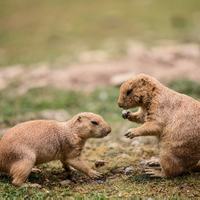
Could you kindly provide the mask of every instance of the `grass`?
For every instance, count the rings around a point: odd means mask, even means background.
[[[27,93],[20,96],[16,95],[11,87],[9,90],[0,92],[1,101],[0,106],[1,111],[0,116],[0,128],[8,127],[24,121],[29,120],[27,113],[34,113],[33,118],[37,118],[37,113],[42,110],[47,109],[66,109],[72,117],[79,112],[86,111],[101,114],[113,129],[110,135],[102,139],[92,139],[88,140],[83,153],[83,159],[86,164],[104,175],[103,184],[97,184],[96,180],[92,180],[79,172],[73,171],[71,176],[64,171],[59,161],[55,161],[37,166],[41,171],[30,174],[28,182],[33,183],[39,183],[43,188],[17,187],[10,184],[11,180],[6,175],[0,174],[0,188],[1,198],[51,198],[92,199],[125,198],[153,198],[157,199],[162,198],[174,199],[189,198],[196,198],[200,197],[200,192],[199,188],[200,180],[200,173],[194,173],[188,174],[172,179],[151,179],[142,172],[143,167],[140,166],[140,162],[149,159],[153,156],[158,155],[158,149],[154,137],[139,138],[132,140],[127,140],[123,135],[126,130],[131,127],[136,127],[136,125],[121,118],[121,109],[118,108],[117,103],[119,88],[115,87],[100,88],[90,93],[68,91],[64,91],[51,88],[37,88],[29,90]],[[200,99],[199,86],[197,83],[189,80],[180,79],[170,82],[169,87],[179,92],[189,94],[197,99]],[[94,167],[94,162],[99,159],[107,161],[105,166],[98,168]],[[72,181],[70,185],[64,186],[60,185],[60,182],[69,178]],[[125,167],[132,167],[133,171],[129,174],[125,173]],[[136,139],[140,142],[139,147],[133,143]],[[36,101],[35,96],[38,97]]]
[[[50,163],[38,166],[42,171],[41,173],[37,173],[29,175],[29,182],[42,184],[43,188],[38,188],[16,187],[8,184],[9,180],[5,175],[2,179],[1,177],[0,187],[1,197],[8,198],[20,197],[27,198],[45,198],[50,197],[54,198],[69,197],[73,199],[80,199],[87,198],[95,199],[120,198],[149,198],[149,197],[158,199],[161,198],[179,199],[188,197],[189,198],[200,197],[200,192],[199,188],[200,180],[200,173],[193,173],[189,175],[185,175],[172,179],[150,179],[141,171],[142,169],[139,164],[140,160],[144,159],[144,155],[147,159],[149,146],[141,145],[140,148],[144,148],[143,159],[135,155],[130,158],[122,158],[119,156],[112,157],[111,154],[104,154],[109,161],[107,165],[101,168],[95,169],[104,174],[103,184],[96,184],[96,182],[89,179],[83,174],[76,172],[72,173],[74,178],[77,182],[67,186],[61,186],[59,183],[67,178],[66,174],[59,163],[55,161]],[[128,154],[126,155],[132,154],[133,149],[137,149],[138,147],[134,147],[129,144],[128,147],[123,142],[120,148],[115,148],[114,151],[119,154],[119,150],[123,150]],[[88,152],[93,150],[87,149],[87,153],[84,154],[84,159],[89,166],[93,166],[92,159],[96,158]],[[105,146],[97,147],[96,152],[97,154],[102,150],[106,152],[111,151],[111,148]],[[124,166],[131,166],[133,169],[133,173],[129,175],[125,175]],[[123,167],[119,167],[121,162],[124,162],[126,159],[126,164],[123,164]],[[103,154],[102,153],[97,156],[102,158]],[[87,161],[89,155],[90,161]]]
[[[185,79],[176,79],[172,81],[171,81],[168,86],[174,90],[180,93],[189,95],[190,96],[196,99],[199,99],[200,97],[200,87],[199,83],[195,82],[191,80]]]
[[[91,93],[92,94],[87,93],[70,91],[65,91],[52,88],[48,88],[37,88],[29,90],[26,94],[20,96],[15,94],[14,90],[12,89],[9,91],[7,90],[0,92],[0,97],[2,101],[0,103],[0,110],[2,107],[2,111],[0,114],[0,127],[2,127],[6,124],[8,126],[12,126],[17,123],[29,120],[24,116],[28,113],[36,114],[40,111],[46,109],[65,109],[72,116],[76,115],[79,112],[91,112],[98,113],[103,116],[109,123],[118,121],[121,117],[121,111],[118,107],[117,102],[119,88],[104,88],[98,89]],[[34,97],[37,96],[37,99]]]
[[[196,0],[177,0],[173,1],[147,0],[136,0],[118,1],[112,0],[108,1],[96,1],[88,0],[84,1],[60,0],[44,0],[39,2],[22,0],[16,1],[8,0],[6,1],[0,0],[0,66],[4,66],[14,64],[30,64],[42,61],[53,62],[59,57],[63,56],[70,61],[77,61],[80,53],[87,50],[102,49],[114,56],[120,55],[126,53],[126,44],[127,40],[136,40],[151,44],[161,40],[175,40],[181,42],[200,42],[199,39],[200,1]]]

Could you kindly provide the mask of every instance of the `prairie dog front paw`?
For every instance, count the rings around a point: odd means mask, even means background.
[[[126,119],[131,115],[131,111],[129,110],[123,110],[122,113],[122,118]]]
[[[89,177],[93,179],[98,178],[103,178],[103,175],[96,171],[92,170],[93,171],[90,171],[88,175],[89,175]]]
[[[135,137],[137,137],[135,129],[131,128],[132,129],[127,130],[125,134],[126,137],[132,139]]]

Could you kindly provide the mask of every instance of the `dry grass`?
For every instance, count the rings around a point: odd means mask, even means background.
[[[55,197],[57,198],[62,197],[72,197],[72,199],[81,198],[99,198],[104,199],[112,197],[119,198],[149,198],[149,197],[158,199],[161,198],[176,198],[187,197],[189,198],[200,197],[200,191],[198,186],[200,183],[200,174],[198,173],[187,174],[173,179],[151,179],[142,172],[143,167],[139,164],[140,162],[150,158],[158,153],[155,143],[150,139],[150,143],[143,142],[138,146],[131,145],[131,141],[122,142],[118,140],[118,146],[113,148],[111,142],[105,138],[103,141],[92,140],[87,145],[83,154],[83,158],[88,165],[94,168],[94,161],[97,159],[102,159],[109,162],[105,166],[95,169],[103,174],[104,174],[103,183],[97,185],[96,180],[92,180],[79,172],[72,172],[71,176],[65,172],[60,163],[56,161],[38,166],[41,172],[33,173],[29,176],[29,182],[41,184],[42,188],[15,187],[8,184],[8,178],[3,175],[0,184],[0,190],[2,197],[30,197],[34,198]],[[61,186],[60,182],[69,178],[72,181],[70,185]],[[133,171],[129,174],[126,174],[125,167],[132,167]]]

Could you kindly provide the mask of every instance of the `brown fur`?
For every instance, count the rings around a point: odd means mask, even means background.
[[[14,185],[23,185],[29,174],[33,166],[55,160],[60,160],[64,166],[66,170],[69,170],[69,165],[86,174],[92,178],[96,178],[101,176],[99,173],[91,169],[83,163],[80,156],[85,143],[88,138],[102,138],[111,132],[111,128],[104,120],[101,116],[91,113],[80,113],[67,122],[61,122],[46,120],[38,120],[25,122],[14,127],[4,134],[0,142],[0,171],[12,176]],[[92,124],[95,120],[98,124]]]
[[[151,169],[146,169],[146,173],[153,177],[175,177],[182,173],[186,173],[192,170],[196,170],[199,168],[197,164],[200,159],[200,115],[200,103],[192,98],[183,94],[178,93],[166,87],[152,77],[144,74],[139,74],[129,79],[121,86],[118,103],[119,107],[126,109],[139,107],[139,111],[135,113],[128,111],[122,111],[122,117],[136,123],[142,123],[143,125],[137,128],[130,129],[126,132],[125,136],[131,139],[138,136],[155,136],[158,138],[159,150],[160,150],[159,155],[162,171],[158,171]]]

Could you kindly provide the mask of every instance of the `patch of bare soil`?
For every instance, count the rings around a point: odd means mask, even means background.
[[[152,76],[165,83],[175,78],[180,77],[188,78],[200,82],[199,76],[200,72],[200,50],[197,44],[178,45],[157,47],[153,47],[149,48],[142,45],[131,43],[127,48],[127,55],[122,58],[116,60],[104,59],[110,56],[103,56],[97,52],[87,52],[86,59],[82,53],[78,58],[79,62],[72,64],[66,64],[62,65],[58,63],[54,64],[54,66],[47,64],[37,64],[26,68],[19,65],[0,69],[0,90],[8,87],[10,83],[15,83],[16,89],[19,93],[24,93],[31,88],[45,86],[51,86],[68,90],[91,90],[98,86],[113,85],[117,85],[122,83],[128,79],[128,78],[137,73],[145,73]]]

